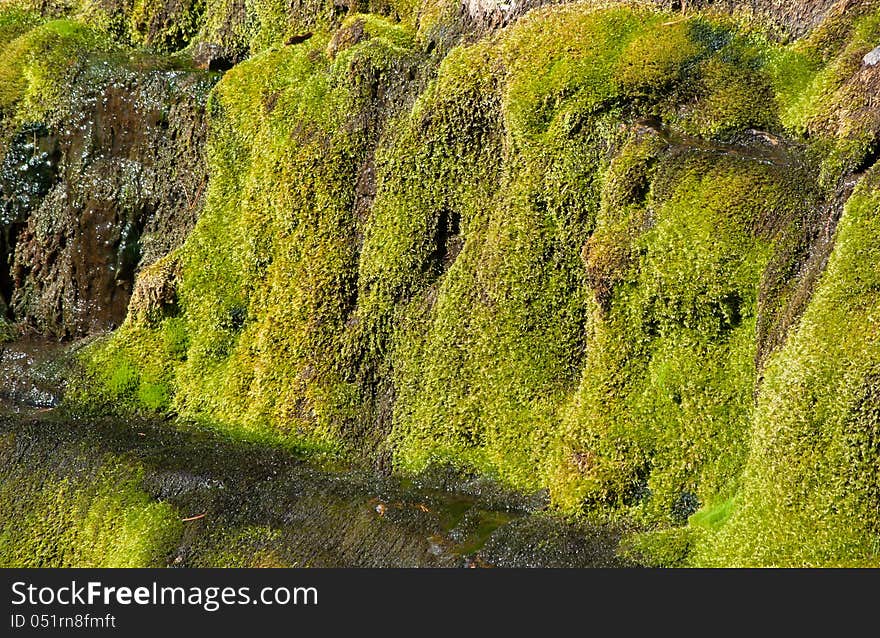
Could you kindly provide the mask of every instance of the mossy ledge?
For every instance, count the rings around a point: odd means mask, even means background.
[[[67,400],[93,412],[172,414],[245,438],[338,454],[406,475],[447,464],[525,492],[545,490],[559,514],[644,529],[624,545],[630,557],[651,565],[879,565],[880,547],[878,284],[878,113],[871,99],[880,85],[880,68],[863,60],[880,42],[880,3],[803,3],[774,12],[774,3],[713,3],[681,15],[651,3],[576,3],[537,8],[525,14],[479,22],[456,5],[367,3],[335,13],[320,3],[295,10],[260,1],[239,16],[234,2],[185,3],[196,17],[153,16],[137,1],[96,29],[81,25],[100,3],[71,3],[34,13],[24,2],[0,14],[0,110],[9,141],[29,123],[55,123],[78,59],[99,57],[111,66],[142,60],[195,74],[228,67],[205,101],[207,182],[197,224],[160,258],[140,263],[124,325],[85,351],[85,378],[72,386]],[[61,62],[38,62],[47,45]]]

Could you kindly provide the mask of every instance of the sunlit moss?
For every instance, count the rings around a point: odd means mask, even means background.
[[[3,505],[0,521],[0,564],[4,567],[156,567],[165,565],[168,553],[177,541],[181,530],[181,523],[172,506],[154,501],[140,489],[137,468],[109,462],[90,475],[85,471],[67,476],[53,475],[42,468],[20,467],[18,471],[28,471],[26,477],[8,473],[0,487],[0,501]]]
[[[878,337],[880,274],[877,267],[880,250],[880,192],[875,172],[864,182],[847,206],[828,268],[801,323],[780,352],[768,364],[757,405],[742,488],[728,521],[705,541],[696,558],[699,565],[825,565],[846,560],[877,564],[880,559],[880,530],[877,444],[880,439],[880,371],[880,341]]]
[[[71,82],[84,63],[86,55],[108,46],[103,35],[81,24],[67,20],[56,20],[41,25],[11,40],[2,48],[0,70],[0,111],[6,125],[45,120],[63,106],[64,98],[69,94]]]
[[[817,564],[875,560],[876,444],[870,405],[874,402],[871,217],[878,202],[866,185],[849,205],[824,282],[783,348],[760,368],[757,336],[765,272],[808,234],[804,221],[868,155],[877,138],[859,77],[862,57],[880,28],[872,11],[837,20],[803,41],[783,46],[722,19],[621,7],[599,10],[583,4],[539,9],[499,33],[449,51],[435,73],[418,74],[432,19],[446,20],[442,5],[420,27],[375,16],[331,16],[320,2],[299,18],[274,2],[259,2],[245,30],[253,57],[227,72],[211,97],[210,181],[204,214],[180,254],[172,304],[154,316],[134,303],[127,325],[87,355],[96,398],[128,409],[179,412],[243,435],[263,435],[390,459],[398,471],[417,472],[437,462],[477,471],[524,490],[549,489],[554,505],[566,513],[631,518],[657,532],[634,539],[633,551],[650,564]],[[0,107],[26,104],[23,62],[0,81]],[[12,41],[78,35],[73,23],[52,23]],[[37,99],[21,112],[40,112]]]

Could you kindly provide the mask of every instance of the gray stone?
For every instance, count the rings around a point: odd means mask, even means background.
[[[865,65],[870,66],[874,66],[880,63],[880,45],[866,55],[863,60]]]

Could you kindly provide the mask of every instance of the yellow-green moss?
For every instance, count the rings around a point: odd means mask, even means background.
[[[190,0],[176,3],[176,10],[170,12],[168,3],[160,3],[150,0],[134,0],[128,19],[129,23],[128,28],[129,36],[133,44],[150,47],[161,52],[173,52],[184,48],[194,37],[201,27],[205,0]]]
[[[757,237],[754,231],[764,214],[786,218],[803,203],[796,176],[754,163],[732,160],[713,160],[697,153],[682,165],[664,157],[663,172],[652,185],[645,205],[653,217],[652,227],[633,241],[634,258],[625,261],[607,310],[593,309],[582,381],[565,421],[564,443],[551,468],[557,501],[576,509],[584,498],[595,507],[640,504],[669,523],[686,520],[688,501],[701,502],[731,488],[741,468],[743,444],[747,437],[751,397],[755,383],[754,340],[758,290],[763,270],[770,254],[772,238]],[[607,227],[602,224],[590,242],[597,242]]]
[[[413,38],[403,29],[371,16],[363,22],[369,37],[328,58],[328,34],[317,34],[303,44],[266,52],[228,72],[211,97],[212,137],[208,153],[212,176],[204,213],[181,254],[182,278],[178,293],[183,316],[162,321],[158,328],[133,317],[108,345],[95,353],[89,365],[109,395],[165,407],[171,390],[175,391],[173,408],[181,413],[231,425],[253,432],[267,432],[324,446],[338,445],[347,426],[357,420],[361,398],[342,344],[353,300],[360,221],[353,214],[357,173],[367,150],[375,76],[399,71],[414,56],[407,47]],[[135,364],[139,381],[123,386],[113,381],[115,372]]]
[[[833,302],[819,294],[792,338],[759,376],[757,334],[762,280],[769,265],[802,237],[805,214],[860,162],[875,139],[851,81],[876,26],[867,13],[833,45],[810,40],[783,46],[722,20],[620,7],[600,10],[584,5],[543,8],[492,36],[451,50],[422,94],[410,104],[423,40],[410,27],[368,15],[343,20],[336,39],[316,22],[284,21],[278,4],[258,2],[253,47],[264,51],[228,72],[211,96],[210,182],[203,216],[181,252],[176,308],[152,319],[132,313],[126,326],[89,356],[101,398],[142,409],[174,410],[237,431],[391,456],[397,470],[413,472],[439,462],[476,470],[523,490],[549,488],[554,504],[567,513],[634,517],[656,533],[635,539],[634,551],[653,564],[872,561],[877,446],[871,413],[873,350],[874,311],[842,291],[875,292],[868,273],[833,262],[824,281],[844,280]],[[868,224],[878,202],[863,191],[849,206],[836,251],[874,260],[871,234],[848,227]],[[817,368],[790,389],[786,380],[815,364],[801,359],[812,347]],[[851,339],[838,347],[831,327],[846,323]],[[312,27],[316,34],[290,47],[279,43]],[[775,136],[809,134],[802,149]],[[770,483],[783,470],[791,470],[782,493]],[[852,357],[866,364],[851,374],[839,366]],[[829,98],[840,108],[832,113],[815,104]],[[848,531],[845,517],[861,517]]]
[[[768,364],[758,400],[745,471],[734,511],[720,529],[706,538],[695,559],[700,565],[826,565],[852,561],[880,565],[880,514],[877,509],[880,469],[877,452],[880,435],[880,332],[877,328],[880,321],[880,259],[880,190],[875,170],[850,201],[842,218],[832,258],[804,318],[783,348]]]
[[[6,45],[7,43],[38,25],[40,21],[40,17],[37,13],[13,6],[14,7],[0,9],[0,45]]]
[[[0,501],[3,505],[0,521],[0,564],[4,567],[157,567],[166,565],[167,554],[176,543],[182,530],[179,517],[171,505],[154,501],[141,490],[138,469],[122,463],[108,462],[91,475],[86,472],[64,476],[51,474],[40,468],[26,468],[27,475],[5,475],[0,487]]]
[[[24,33],[5,44],[0,55],[0,112],[6,126],[45,120],[62,108],[71,88],[71,81],[82,68],[86,61],[86,56],[107,47],[105,38],[99,33],[73,21],[65,20],[55,20],[41,25]]]
[[[254,0],[243,7],[228,0],[206,0],[201,29],[198,40],[220,46],[224,50],[240,57],[265,51],[273,47],[282,46],[286,41],[313,33],[337,29],[347,19],[359,14],[373,14],[388,22],[410,30],[415,28],[420,4],[415,0],[377,0],[355,3],[348,7],[343,6],[329,0],[309,0],[292,5],[285,0]]]

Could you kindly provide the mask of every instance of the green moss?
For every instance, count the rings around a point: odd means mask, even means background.
[[[41,25],[23,34],[7,43],[0,54],[0,110],[6,126],[47,120],[64,108],[65,101],[70,92],[73,79],[86,63],[87,54],[104,49],[109,45],[101,34],[75,22],[67,20],[56,20]]]
[[[160,52],[172,52],[182,49],[195,37],[202,25],[202,16],[205,6],[205,0],[191,0],[175,3],[174,10],[169,11],[169,3],[159,3],[148,0],[134,0],[128,18],[129,24],[128,28],[129,36],[133,44],[150,47]]]
[[[266,568],[295,567],[299,565],[290,565],[278,552],[279,546],[283,546],[280,531],[267,526],[258,526],[257,525],[217,531],[204,540],[204,548],[197,552],[193,567],[212,567],[220,565],[230,568]]]
[[[780,129],[778,116],[773,104],[774,96],[772,89],[764,74],[755,72],[746,65],[725,61],[722,56],[706,63],[700,88],[701,97],[696,101],[688,123],[685,128],[703,136],[716,137],[750,128],[766,130],[776,130]]]
[[[139,384],[138,393],[138,401],[149,410],[155,412],[167,410],[170,405],[171,395],[171,390],[168,385],[161,383],[155,383],[143,382]]]
[[[710,507],[705,507],[691,516],[689,522],[692,527],[713,530],[717,529],[725,523],[735,508],[735,498],[729,498],[729,499],[721,501]]]
[[[38,25],[41,20],[39,14],[16,7],[0,9],[0,45],[4,46],[16,38]]]
[[[754,163],[720,159],[695,153],[685,160],[662,159],[662,171],[654,177],[645,205],[654,215],[652,227],[631,241],[633,254],[616,273],[617,284],[610,294],[601,287],[596,291],[609,297],[604,310],[594,308],[586,345],[587,355],[580,389],[574,394],[553,479],[557,501],[577,509],[585,498],[594,508],[636,505],[652,518],[657,516],[669,523],[683,522],[682,499],[704,500],[724,489],[738,477],[750,414],[749,398],[754,388],[754,325],[759,284],[774,238],[755,236],[763,215],[789,218],[802,202],[798,176]],[[602,232],[616,233],[615,224],[601,223],[588,244],[588,260],[593,264],[595,245],[603,245]],[[621,239],[614,233],[610,242],[620,246]]]
[[[880,190],[875,172],[864,182],[848,204],[840,224],[836,245],[827,269],[802,320],[785,345],[768,364],[758,400],[750,448],[737,505],[727,522],[700,547],[697,563],[707,565],[832,565],[847,560],[877,564],[880,527],[876,506],[878,495],[878,388],[880,352],[876,329],[880,273],[877,269],[880,234],[877,212],[880,207]]]
[[[672,20],[647,30],[631,41],[624,50],[617,64],[616,78],[624,90],[639,95],[655,95],[684,77],[688,66],[693,64],[707,52],[703,43],[693,37],[692,29],[695,25],[689,20]]]
[[[244,5],[228,0],[208,0],[205,4],[202,30],[197,40],[217,46],[233,59],[241,59],[247,56],[281,46],[291,39],[323,31],[331,31],[342,27],[344,22],[359,14],[375,14],[390,25],[397,24],[406,29],[414,29],[418,15],[419,3],[412,0],[377,0],[355,3],[347,8],[328,0],[310,0],[293,5],[285,0],[255,0]]]
[[[53,475],[44,468],[11,468],[0,487],[0,500],[4,505],[0,519],[0,566],[20,568],[47,567],[164,567],[168,554],[181,534],[181,525],[174,509],[170,505],[153,501],[141,490],[138,468],[110,461],[95,469],[92,475],[83,470],[67,476]]]
[[[0,316],[0,344],[12,341],[15,337],[15,331],[13,326],[10,321],[3,316]],[[4,305],[0,301],[0,308],[5,310]]]
[[[387,52],[379,38],[349,49],[332,63],[322,55],[327,39],[318,35],[303,46],[269,52],[227,74],[213,96],[215,136],[210,155],[214,171],[205,212],[184,253],[184,275],[181,297],[187,316],[190,341],[187,361],[179,371],[181,408],[256,427],[284,421],[290,433],[309,429],[316,438],[330,440],[339,424],[330,414],[351,414],[357,391],[347,381],[338,349],[332,348],[345,324],[354,261],[356,222],[351,216],[357,158],[363,154],[364,130],[341,131],[344,114],[361,107],[350,83],[333,81],[339,75],[358,72],[357,64],[380,64]],[[240,246],[239,238],[248,237],[248,245]]]
[[[340,347],[352,307],[360,222],[353,213],[357,172],[367,153],[375,78],[404,72],[415,56],[408,48],[413,38],[402,28],[370,16],[362,21],[368,37],[327,58],[328,34],[317,34],[301,45],[266,52],[228,72],[211,97],[213,139],[208,152],[212,175],[205,211],[180,256],[182,278],[177,295],[183,315],[168,317],[135,316],[107,345],[94,352],[88,366],[102,378],[101,368],[113,369],[115,362],[139,361],[137,394],[101,381],[110,401],[125,402],[132,398],[143,407],[165,406],[168,390],[174,390],[173,409],[182,414],[225,424],[250,433],[263,433],[322,446],[337,446],[358,418],[361,389],[351,374],[351,355]]]
[[[72,0],[64,2],[39,2],[27,0],[10,0],[0,11],[5,17],[0,18],[0,43],[9,38],[3,34],[20,30],[20,25],[33,27],[42,22],[60,19],[71,20],[87,26],[124,46],[145,47],[160,53],[170,53],[186,48],[202,28],[205,0],[183,0],[179,2],[148,2],[144,0]]]
[[[693,547],[693,535],[690,529],[684,528],[673,528],[652,532],[648,532],[635,535],[625,540],[622,544],[620,551],[625,557],[642,566],[654,568],[677,568],[686,566]]]
[[[269,1],[255,4],[249,46],[263,51],[227,72],[211,97],[210,181],[204,213],[180,254],[174,304],[142,313],[134,302],[127,325],[87,355],[102,400],[135,410],[172,410],[246,436],[260,436],[387,458],[402,472],[417,472],[436,462],[476,471],[523,490],[549,488],[555,506],[568,513],[632,518],[656,532],[634,541],[646,564],[812,564],[874,560],[875,515],[866,509],[877,487],[874,418],[872,279],[855,265],[874,263],[870,220],[877,203],[865,186],[848,208],[825,283],[799,326],[763,372],[757,367],[759,314],[786,301],[761,299],[770,269],[797,270],[809,210],[864,158],[874,140],[868,103],[854,79],[867,42],[877,34],[872,12],[833,36],[782,46],[727,21],[623,7],[599,10],[583,5],[543,8],[490,37],[451,50],[417,99],[419,48],[433,27],[427,17],[421,32],[376,16],[332,17],[337,33],[324,32],[323,5],[310,8],[308,21]],[[812,135],[805,152],[771,134]],[[312,28],[316,33],[296,46],[278,43]],[[841,343],[831,326],[853,331]]]
[[[406,131],[386,157],[361,262],[362,311],[380,348],[390,348],[397,400],[391,441],[400,467],[414,472],[439,459],[473,467],[520,487],[534,487],[541,478],[534,468],[545,456],[558,410],[579,366],[586,298],[578,237],[586,237],[594,220],[601,140],[613,130],[612,118],[590,112],[614,94],[614,57],[638,22],[633,14],[618,10],[590,17],[572,9],[525,21],[499,42],[454,51],[443,63],[438,80],[414,108]],[[397,313],[400,329],[389,342],[385,326]],[[542,69],[529,63],[540,59]]]
[[[361,261],[361,310],[379,343],[389,322],[401,327],[391,338],[397,404],[391,441],[400,467],[414,472],[439,459],[477,468],[524,489],[552,485],[556,502],[574,511],[584,503],[633,504],[643,481],[653,495],[649,509],[671,512],[680,496],[702,484],[709,495],[736,477],[742,460],[736,450],[747,430],[754,375],[753,339],[758,287],[772,241],[754,235],[768,210],[788,219],[801,204],[802,178],[755,163],[717,160],[699,154],[681,165],[668,157],[660,191],[644,207],[639,199],[650,188],[650,165],[665,144],[658,138],[607,167],[601,150],[619,142],[618,109],[602,107],[630,90],[639,101],[649,92],[630,87],[660,85],[658,68],[665,68],[670,86],[681,80],[682,68],[702,50],[696,43],[672,64],[647,65],[645,84],[635,82],[636,67],[616,59],[664,20],[621,9],[598,13],[560,9],[525,20],[498,41],[454,51],[442,64],[437,82],[421,99],[385,165]],[[623,281],[607,320],[592,302]],[[686,23],[671,38],[670,48],[681,49],[675,39],[704,32]],[[720,114],[727,131],[747,125]],[[620,396],[618,409],[610,408],[609,382]],[[658,470],[646,477],[643,468],[653,456]],[[609,202],[597,211],[604,180]],[[705,448],[681,440],[714,441]],[[623,85],[617,79],[622,72],[634,74]],[[590,238],[586,264],[580,249]],[[706,72],[707,65],[693,65],[693,72]],[[647,222],[655,228],[638,238]]]
[[[863,56],[875,47],[880,39],[880,5],[875,2],[867,2],[834,15],[806,38],[786,48],[772,51],[770,68],[783,122],[790,130],[807,133],[821,141],[819,154],[823,157],[821,184],[831,186],[835,185],[841,174],[858,169],[875,144],[877,136],[872,98],[874,91],[866,82],[862,67]]]
[[[68,393],[71,401],[99,409],[111,407],[116,413],[158,412],[162,413],[173,411],[173,399],[175,388],[175,365],[184,360],[187,336],[180,320],[171,318],[155,331],[136,322],[127,322],[111,339],[99,340],[84,350],[83,357],[86,380],[72,383]]]
[[[138,375],[137,371],[133,365],[125,360],[107,370],[108,374],[107,385],[109,390],[115,394],[122,394],[130,392],[138,386]]]

